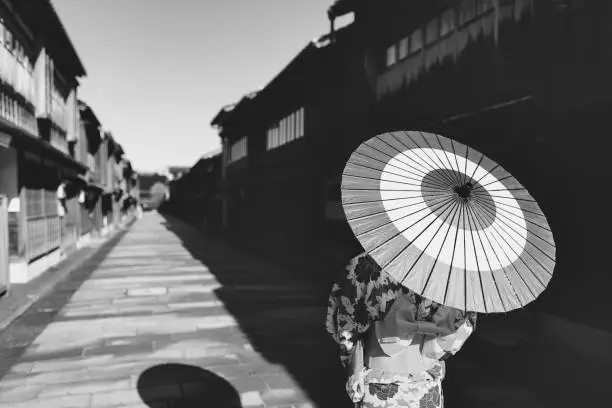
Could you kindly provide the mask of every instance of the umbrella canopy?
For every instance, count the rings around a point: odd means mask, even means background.
[[[552,276],[555,263],[555,244],[548,222],[537,203],[524,187],[502,167],[474,149],[439,135],[415,131],[381,134],[361,144],[347,161],[342,180],[342,203],[349,225],[364,248],[385,271],[407,288],[431,300],[460,309],[484,313],[505,312],[522,307],[535,299],[547,286]]]

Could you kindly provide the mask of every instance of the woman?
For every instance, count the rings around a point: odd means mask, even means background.
[[[348,273],[332,287],[327,317],[327,330],[341,347],[341,360],[348,370],[347,391],[355,406],[361,408],[384,407],[443,408],[442,383],[445,372],[444,360],[458,351],[475,328],[476,312],[466,312],[430,301],[405,288],[384,273],[370,256],[364,253],[352,259],[347,269]]]

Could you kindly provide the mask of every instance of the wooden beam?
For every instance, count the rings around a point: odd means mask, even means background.
[[[467,113],[457,115],[443,119],[441,122],[444,123],[450,122],[470,117],[471,116],[489,111],[500,109],[509,106],[529,101],[534,99],[533,95],[529,95],[523,97],[492,105],[485,108]]]

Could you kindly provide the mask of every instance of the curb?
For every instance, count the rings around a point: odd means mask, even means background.
[[[85,254],[82,258],[77,260],[74,264],[68,266],[64,272],[44,284],[37,290],[35,294],[25,294],[27,300],[13,312],[0,322],[0,333],[26,312],[34,304],[54,289],[58,284],[64,280],[85,263],[99,253],[103,248],[117,239],[120,239],[133,225],[138,220],[134,217],[101,239],[94,239],[64,259],[64,261],[70,261],[71,257],[74,261],[79,254]],[[88,249],[92,249],[89,253],[84,253]],[[42,273],[49,273],[51,268]]]

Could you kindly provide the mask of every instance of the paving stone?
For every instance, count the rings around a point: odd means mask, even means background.
[[[113,360],[113,355],[100,355],[102,356],[85,357],[77,359],[67,360],[60,360],[37,362],[31,370],[32,373],[51,372],[56,372],[66,370],[73,370],[84,367],[88,368],[105,364]]]
[[[106,346],[101,346],[89,348],[85,349],[84,354],[85,357],[95,356],[100,355],[106,355],[111,354],[116,357],[132,355],[150,354],[154,351],[153,343],[137,343],[135,344],[124,345]]]
[[[71,395],[104,393],[110,391],[130,389],[132,384],[129,378],[121,380],[115,381],[116,380],[88,382],[80,384],[69,383],[67,384],[51,386],[46,387],[40,394],[40,398]]]
[[[152,288],[130,289],[126,291],[127,296],[133,297],[154,296],[158,296],[165,295],[169,290],[165,287],[156,287]]]
[[[142,305],[150,303],[157,303],[157,298],[153,296],[147,297],[118,297],[113,300],[113,305],[116,307],[127,305]]]
[[[289,404],[293,405],[299,403],[303,403],[308,402],[309,398],[303,391],[296,387],[292,388],[278,388],[266,391],[267,392],[262,393],[262,398],[266,405],[284,405]]]
[[[87,369],[81,369],[79,370],[68,370],[60,372],[55,372],[35,373],[28,376],[26,380],[25,380],[27,384],[35,385],[39,384],[46,385],[50,384],[75,383],[87,378]]]
[[[297,388],[297,384],[293,380],[293,379],[287,376],[283,375],[276,375],[272,376],[266,376],[263,380],[271,390],[278,390],[276,389],[282,390],[293,389]]]
[[[163,304],[143,305],[125,305],[116,305],[117,314],[120,315],[125,314],[140,313],[138,314],[148,315],[167,312],[171,310],[168,306]]]
[[[67,396],[55,398],[47,398],[18,403],[12,403],[8,405],[0,404],[0,408],[56,408],[86,408],[90,407],[91,395],[80,395],[78,396]]]
[[[194,302],[174,303],[170,303],[166,306],[171,309],[179,309],[177,310],[186,309],[205,309],[212,308],[223,307],[223,302],[216,300],[212,300],[210,301]]]
[[[7,402],[23,402],[32,400],[38,397],[38,396],[44,389],[44,385],[20,385],[13,388],[6,388],[0,389],[0,402],[4,403]]]
[[[255,391],[249,391],[241,394],[240,397],[242,406],[246,408],[249,407],[265,407],[265,405],[260,393],[261,392]]]
[[[0,381],[0,394],[4,390],[8,389],[12,389],[26,384],[27,374],[20,374],[12,372],[7,373]]]
[[[22,363],[15,365],[11,368],[11,372],[15,373],[26,374],[31,372],[32,370],[37,364],[36,362],[25,362],[27,363]]]
[[[83,379],[89,381],[103,380],[114,381],[120,381],[124,379],[129,378],[134,375],[138,375],[148,367],[149,363],[138,362],[122,363],[102,368],[98,368],[94,370],[90,370],[83,374]]]
[[[94,394],[91,401],[91,408],[113,407],[131,404],[142,404],[142,400],[137,390],[133,389],[126,390],[123,390]]]
[[[193,285],[173,286],[169,287],[169,293],[211,293],[223,287],[221,284],[207,284],[205,285]]]

